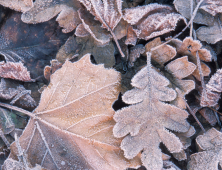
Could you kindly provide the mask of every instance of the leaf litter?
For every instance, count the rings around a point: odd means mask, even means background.
[[[0,123],[3,127],[1,135],[2,141],[0,151],[0,155],[5,157],[1,164],[3,169],[11,169],[16,166],[21,169],[63,169],[63,167],[71,167],[75,169],[125,169],[131,167],[137,168],[143,164],[147,169],[198,170],[204,167],[211,169],[217,169],[218,160],[204,161],[213,159],[215,152],[210,155],[205,155],[194,149],[194,143],[195,137],[199,147],[201,137],[199,133],[200,129],[204,132],[212,127],[221,128],[220,97],[221,90],[217,88],[220,83],[219,69],[221,65],[219,52],[221,36],[221,2],[217,0],[210,1],[206,0],[176,0],[172,3],[167,5],[157,4],[164,2],[159,0],[149,1],[138,0],[134,2],[114,0],[97,1],[93,0],[67,0],[63,1],[51,0],[22,1],[18,0],[8,1],[1,0],[0,4],[11,9],[22,12],[22,16],[14,12],[8,17],[4,19],[6,8],[2,8],[0,38],[2,43],[0,51],[1,101],[3,106],[20,111],[31,117],[27,126],[14,127],[13,123],[9,125],[13,130],[5,135],[4,129],[11,117],[3,116]],[[89,92],[89,101],[85,100],[89,90],[105,84],[110,79],[105,76],[103,72],[115,72],[116,77],[111,80],[115,87],[107,88],[106,92],[94,95]],[[105,120],[94,115],[101,113],[100,109],[109,115]],[[70,111],[72,100],[81,104],[73,106],[74,114]],[[82,94],[79,101],[68,97],[77,95]],[[190,37],[184,30],[191,24]],[[145,63],[147,51],[150,56],[150,62]],[[121,72],[121,83],[119,73],[110,68],[114,67]],[[206,120],[206,122],[196,113],[197,109]],[[211,58],[215,60],[216,68],[212,65]],[[31,111],[37,106],[32,113],[19,108],[24,108]],[[75,64],[74,70],[66,68]],[[65,76],[59,75],[62,71],[66,72]],[[119,96],[117,107],[114,102]],[[185,109],[194,116],[193,120]],[[90,67],[101,68],[96,71]],[[74,127],[66,128],[72,123]],[[90,60],[99,65],[93,65]],[[195,126],[197,121],[200,127]],[[178,29],[182,31],[177,35]],[[182,24],[187,24],[184,29]],[[79,69],[85,64],[84,69]],[[8,114],[9,111],[1,111]],[[202,135],[208,135],[208,131]],[[196,109],[192,110],[189,105]],[[113,109],[117,109],[116,114]]]

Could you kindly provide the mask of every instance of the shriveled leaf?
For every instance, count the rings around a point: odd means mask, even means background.
[[[26,81],[31,81],[30,73],[24,65],[20,62],[15,63],[13,62],[9,62],[5,63],[4,61],[2,62],[0,62],[0,77],[6,78],[17,79],[15,80]]]
[[[205,107],[207,108],[203,108],[199,110],[199,113],[205,118],[207,122],[210,122],[208,123],[212,126],[216,126],[214,125],[218,122],[214,112],[212,109]]]
[[[211,61],[212,57],[210,51],[204,48],[200,48],[202,47],[202,44],[197,40],[193,40],[192,38],[188,37],[184,39],[183,42],[178,39],[175,39],[170,42],[170,44],[176,48],[177,53],[183,56],[188,56],[189,60],[190,61],[196,65],[197,65],[197,61],[196,54],[198,50],[198,52],[200,59],[201,60],[207,62]],[[209,67],[203,62],[201,62],[201,65],[203,76],[207,76],[209,75],[211,71]],[[196,68],[192,74],[196,79],[200,81],[200,76],[197,66]]]
[[[140,44],[139,44],[135,46],[130,48],[129,61],[128,65],[130,66],[128,67],[133,67],[134,65],[134,61],[135,63],[136,59],[140,57],[140,54],[143,54],[145,52],[145,48],[144,45]]]
[[[172,133],[167,130],[168,129],[179,132],[184,132],[188,131],[190,124],[185,120],[189,114],[182,109],[163,102],[166,101],[170,101],[174,100],[176,96],[176,92],[172,89],[168,87],[169,81],[155,70],[152,69],[148,58],[148,65],[134,76],[131,83],[135,88],[126,92],[123,96],[123,101],[128,104],[133,104],[128,107],[118,110],[114,116],[116,123],[113,130],[114,136],[119,138],[124,137],[121,144],[121,147],[124,151],[125,158],[131,159],[133,158],[142,151],[141,159],[144,166],[149,170],[160,170],[163,166],[162,153],[159,147],[160,141],[167,147],[169,151],[173,153],[181,151],[183,146],[178,137],[177,137]]]
[[[33,1],[31,0],[0,0],[0,4],[6,7],[8,7],[12,9],[17,11],[24,12],[31,8],[33,5]]]
[[[17,103],[23,107],[28,108],[34,108],[36,106],[36,102],[35,101],[31,96],[31,92],[30,90],[26,90],[23,85],[13,84],[14,83],[9,80],[6,80],[3,78],[2,77],[0,84],[0,99],[5,100],[11,101],[10,102],[10,104],[14,104]]]
[[[220,98],[220,94],[222,91],[222,69],[218,69],[216,73],[210,78],[210,80],[206,85],[206,95],[202,95],[201,98],[201,106],[205,107],[206,106],[213,106],[217,105],[218,101]]]
[[[179,14],[174,13],[174,11],[172,7],[164,5],[161,5],[154,3],[153,4],[135,7],[134,8],[130,8],[123,10],[123,19],[125,20],[132,25],[134,29],[138,33],[136,33],[138,38],[148,40],[152,38],[169,32],[175,30],[177,23],[180,20],[184,20],[182,21],[186,22],[185,18]]]
[[[209,27],[205,26],[199,27],[201,28],[197,29],[196,33],[199,40],[204,41],[211,44],[214,44],[221,40],[222,40],[222,36],[221,31],[222,29],[219,21],[219,24],[217,20],[215,20],[214,25]]]
[[[138,159],[128,161],[124,158],[123,153],[119,147],[121,140],[114,137],[112,133],[112,129],[115,123],[113,119],[114,110],[111,108],[119,93],[119,83],[120,77],[119,73],[112,69],[105,69],[103,65],[93,65],[90,61],[90,55],[86,54],[82,59],[75,63],[65,62],[61,69],[57,70],[51,77],[51,81],[48,87],[42,93],[40,104],[33,113],[29,113],[32,117],[22,135],[19,139],[22,149],[24,149],[31,166],[38,164],[47,169],[79,169],[83,170],[87,169],[110,170],[121,170],[131,166],[136,168],[140,163]],[[14,143],[11,147],[11,157],[17,160],[17,149]]]
[[[201,4],[200,9],[202,9],[214,16],[219,13],[222,13],[222,1],[220,0],[206,0]]]
[[[1,27],[0,34],[1,34],[0,39],[0,53],[7,62],[19,62],[21,61],[30,73],[32,78],[34,79],[42,75],[43,75],[43,70],[45,65],[49,64],[49,62],[58,50],[62,43],[64,43],[66,38],[68,38],[68,35],[62,34],[61,31],[55,30],[60,27],[56,25],[54,20],[49,21],[49,22],[36,25],[31,25],[23,23],[20,18],[22,14],[16,13],[11,15]]]
[[[196,6],[199,1],[200,0],[174,0],[174,5],[177,11],[185,17],[189,19],[191,19],[191,8],[190,6],[191,2],[189,1],[193,1],[193,8],[194,10]],[[196,15],[193,21],[194,22],[200,24],[209,25],[213,25],[214,21],[214,17],[202,9],[201,8],[205,1],[204,1],[198,10]],[[209,0],[211,1],[213,0]]]
[[[222,133],[213,128],[209,130],[203,135],[201,135],[196,138],[197,145],[199,146],[202,151],[191,155],[191,160],[188,164],[188,170],[201,170],[205,169],[210,170],[219,170],[218,168],[218,164],[222,164],[222,158],[221,154],[222,144]]]
[[[162,47],[152,51],[152,58],[161,70],[164,70],[163,73],[170,81],[170,85],[177,91],[177,96],[171,103],[177,106],[178,107],[185,109],[186,108],[186,104],[184,100],[185,95],[195,88],[195,84],[193,80],[184,80],[184,77],[185,78],[193,73],[196,68],[196,66],[192,63],[188,61],[188,57],[186,56],[177,59],[170,62],[169,61],[173,59],[176,55],[177,52],[175,48],[169,45],[163,45]],[[157,38],[152,41],[146,44],[146,51],[150,51],[153,48],[157,46],[162,44],[160,38]],[[169,62],[166,66],[163,65],[166,63]]]
[[[50,76],[57,70],[62,67],[62,63],[61,63],[57,60],[52,60],[50,61],[51,65],[52,66],[46,66],[44,69],[44,77],[49,81],[50,80]]]

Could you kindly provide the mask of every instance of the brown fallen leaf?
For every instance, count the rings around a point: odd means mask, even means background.
[[[144,45],[140,44],[139,44],[135,46],[130,48],[129,57],[129,61],[128,65],[129,67],[133,67],[134,65],[134,61],[135,63],[136,59],[140,57],[140,55],[144,53],[145,52],[145,48]]]
[[[218,101],[220,98],[220,94],[222,91],[222,69],[218,69],[216,73],[211,77],[209,81],[206,85],[206,95],[202,95],[201,98],[201,100],[200,105],[204,107],[209,106],[216,106],[218,102]]]
[[[191,161],[189,161],[188,166],[188,170],[204,170],[202,169],[211,170],[219,170],[218,168],[218,164],[222,165],[221,164],[221,154],[222,136],[221,132],[220,132],[213,128],[212,128],[205,133],[206,134],[201,135],[196,138],[196,142],[201,151],[197,153],[191,155]]]
[[[12,9],[20,12],[24,12],[30,9],[33,5],[33,1],[31,0],[9,0],[11,1],[5,0],[0,0],[0,4],[6,7],[8,7]]]
[[[66,61],[61,68],[54,73],[51,77],[51,81],[49,85],[43,92],[39,106],[35,109],[34,113],[26,112],[31,118],[27,126],[19,140],[22,149],[27,157],[28,162],[33,166],[37,164],[46,169],[79,169],[84,170],[88,169],[107,170],[121,170],[131,166],[136,167],[140,165],[140,162],[137,158],[133,160],[125,160],[123,153],[119,147],[121,140],[114,137],[112,133],[112,129],[115,123],[113,119],[114,110],[111,108],[119,93],[120,77],[119,73],[112,69],[105,69],[103,65],[95,65],[90,62],[90,54],[86,54],[82,59],[75,63]],[[18,152],[15,143],[10,146],[11,150],[10,158],[17,160]]]
[[[123,12],[123,19],[133,26],[133,31],[131,28],[131,32],[134,31],[134,34],[137,35],[137,38],[148,40],[152,38],[169,32],[175,30],[177,22],[182,19],[186,24],[186,19],[182,16],[180,14],[174,13],[174,11],[172,7],[164,5],[160,5],[156,3],[153,3],[149,5],[140,6],[132,8],[124,9]],[[131,43],[130,39],[125,41],[130,41]]]
[[[6,64],[3,60],[3,62],[0,62],[0,77],[13,79],[23,81],[31,81],[30,73],[24,65],[20,62],[15,62],[17,63],[11,62],[7,62]]]
[[[222,13],[222,1],[220,0],[206,0],[201,4],[200,9],[202,9],[214,16],[219,13]]]
[[[62,67],[62,63],[61,63],[57,60],[52,60],[50,61],[51,65],[52,66],[46,66],[44,69],[44,76],[49,82],[50,80],[50,78],[53,73],[57,70]]]
[[[183,109],[186,109],[186,104],[184,100],[185,95],[187,94],[195,88],[195,83],[193,80],[185,79],[185,78],[193,73],[196,68],[196,66],[192,63],[188,61],[188,57],[186,56],[181,57],[176,59],[172,61],[171,60],[175,58],[177,53],[175,48],[169,45],[163,45],[162,47],[153,51],[151,57],[153,61],[157,64],[157,68],[159,68],[164,71],[161,72],[168,78],[168,80],[171,82],[170,85],[177,93],[177,97],[170,103],[172,104]],[[146,44],[146,52],[150,51],[153,48],[157,46],[162,44],[160,38],[157,38],[152,41]],[[168,63],[169,64],[165,65],[164,64],[168,62]]]
[[[133,105],[123,108],[115,113],[114,118],[116,124],[113,129],[114,136],[119,138],[124,137],[121,144],[121,148],[124,150],[124,154],[127,159],[133,159],[136,155],[142,151],[141,160],[144,166],[149,170],[160,170],[163,166],[162,153],[159,147],[161,141],[168,149],[172,153],[180,152],[183,147],[178,137],[177,137],[172,133],[167,130],[168,129],[179,132],[184,132],[188,131],[190,126],[186,119],[189,115],[186,111],[172,105],[163,102],[166,101],[170,101],[174,100],[176,96],[176,92],[172,89],[168,87],[169,81],[155,70],[151,68],[150,59],[148,54],[148,65],[145,67],[134,76],[131,83],[135,88],[126,92],[122,98],[125,103]]]
[[[211,61],[212,57],[210,51],[204,48],[201,48],[202,46],[201,42],[197,40],[193,40],[192,38],[188,37],[182,41],[178,39],[175,39],[170,42],[170,44],[176,48],[177,54],[179,54],[183,56],[188,56],[189,60],[190,61],[196,65],[197,65],[197,59],[196,54],[198,50],[199,57],[201,61],[201,65],[203,76],[209,76],[209,75],[211,71],[209,67],[203,62],[202,61],[208,62]],[[196,79],[200,81],[201,80],[198,68],[196,68],[192,74]]]

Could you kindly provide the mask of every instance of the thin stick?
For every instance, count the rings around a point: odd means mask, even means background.
[[[194,118],[204,133],[206,132],[204,128],[197,118],[195,114],[191,109],[185,100],[186,106],[188,109],[190,113]]]
[[[197,5],[190,20],[184,29],[179,33],[169,40],[160,45],[155,47],[150,50],[153,51],[163,46],[164,45],[168,44],[170,41],[176,38],[182,34],[190,25],[193,21],[193,19],[194,19],[199,8],[199,7],[204,0],[201,0]]]
[[[190,14],[192,17],[193,9],[193,0],[190,0],[190,10],[191,8]],[[193,27],[193,20],[190,25],[190,37],[192,37]]]
[[[35,118],[35,115],[32,113],[23,109],[19,108],[18,107],[3,103],[0,102],[0,106],[10,109],[23,113],[33,118]]]

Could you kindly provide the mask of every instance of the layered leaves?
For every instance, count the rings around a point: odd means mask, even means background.
[[[165,101],[170,101],[174,100],[176,96],[176,92],[172,89],[168,87],[169,83],[168,79],[167,79],[152,68],[149,62],[149,55],[148,58],[148,65],[145,67],[134,76],[131,83],[135,88],[126,92],[123,96],[123,101],[128,104],[133,104],[128,107],[118,110],[114,116],[116,123],[113,130],[114,136],[119,138],[124,137],[121,144],[121,147],[124,151],[125,158],[131,159],[133,158],[142,151],[141,159],[144,166],[149,170],[153,170],[154,169],[159,170],[163,167],[162,154],[159,146],[160,142],[163,142],[170,152],[174,153],[181,151],[183,146],[179,139],[172,133],[167,130],[168,129],[179,132],[187,132],[190,126],[186,120],[188,113],[181,109],[172,105],[165,103]]]
[[[75,63],[65,62],[61,69],[57,70],[51,77],[51,81],[48,87],[43,91],[40,103],[33,113],[27,113],[32,117],[19,140],[22,149],[24,149],[27,156],[28,161],[33,167],[38,164],[47,169],[82,169],[121,170],[131,166],[136,168],[140,163],[138,159],[131,160],[129,161],[125,159],[119,145],[122,140],[113,137],[112,130],[115,123],[113,119],[114,110],[111,108],[119,93],[119,84],[120,74],[112,69],[106,69],[101,65],[93,65],[90,61],[90,55],[86,54],[82,59]],[[17,159],[18,153],[17,148],[14,143],[11,147],[11,158]]]

